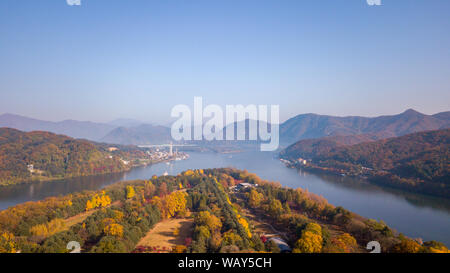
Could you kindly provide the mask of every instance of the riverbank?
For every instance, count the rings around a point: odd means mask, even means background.
[[[310,162],[294,163],[285,159],[279,159],[289,168],[295,168],[295,169],[317,174],[330,174],[338,176],[346,176],[360,179],[379,186],[387,187],[411,193],[421,194],[441,198],[450,199],[450,191],[448,187],[444,187],[440,184],[427,183],[426,181],[403,178],[385,171],[378,171],[365,168],[361,173],[356,173],[348,172],[334,168],[324,167],[316,165]]]
[[[141,159],[139,164],[129,165],[125,165],[125,168],[118,171],[100,172],[95,173],[91,174],[79,175],[69,175],[57,177],[37,176],[33,176],[29,179],[14,180],[10,182],[4,182],[0,183],[0,189],[17,185],[22,185],[35,183],[42,182],[47,182],[63,180],[67,180],[79,178],[85,178],[106,175],[120,174],[132,171],[134,169],[145,167],[149,167],[149,166],[157,164],[170,162],[175,161],[185,160],[189,158],[189,154],[183,154],[183,156],[179,157],[174,156],[174,157],[159,160],[143,161]]]

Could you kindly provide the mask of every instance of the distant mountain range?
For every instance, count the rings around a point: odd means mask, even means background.
[[[320,139],[326,137],[328,141],[339,144],[354,144],[362,142],[394,137],[416,132],[441,129],[450,127],[450,112],[444,112],[433,115],[426,115],[410,109],[400,114],[388,116],[373,117],[373,118],[356,116],[340,117],[312,114],[301,114],[290,119],[280,125],[280,143],[285,146],[292,144],[300,140],[309,139]],[[72,137],[118,144],[160,144],[172,141],[170,127],[146,124],[142,124],[138,121],[130,119],[120,119],[107,123],[97,123],[86,121],[67,120],[59,122],[52,122],[39,120],[11,114],[2,114],[0,118],[0,127],[7,127],[25,131],[47,131]],[[247,120],[245,128],[249,128]],[[241,144],[238,140],[235,144]],[[231,126],[227,125],[225,130]]]
[[[0,127],[5,127],[12,128],[27,132],[34,131],[46,131],[58,134],[63,134],[75,138],[92,140],[96,141],[104,137],[108,133],[116,127],[112,125],[100,123],[96,123],[87,121],[82,121],[68,120],[57,122],[44,121],[12,114],[4,114],[0,116]]]
[[[112,130],[107,135],[100,139],[101,142],[121,144],[146,145],[144,144],[163,144],[172,141],[171,133],[171,129],[167,127],[162,126],[158,126],[146,124],[142,124],[134,127],[119,127]]]
[[[119,118],[121,119],[116,119],[112,121],[111,121],[107,123],[115,127],[134,127],[142,124],[144,123],[138,120],[133,119]]]
[[[423,131],[441,129],[450,127],[450,112],[444,112],[433,115],[426,115],[410,109],[400,114],[388,116],[381,116],[372,118],[355,116],[344,117],[340,117],[311,114],[303,114],[292,118],[280,125],[280,137],[283,144],[288,145],[304,139],[314,139],[326,137],[360,135],[366,135],[359,137],[359,142],[366,140],[374,140],[405,135],[411,133]],[[347,139],[341,138],[342,141],[350,141]],[[355,137],[352,141],[358,141]]]

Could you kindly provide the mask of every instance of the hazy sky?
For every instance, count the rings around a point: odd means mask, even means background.
[[[76,119],[80,120],[107,121],[117,118],[132,118],[152,122],[167,122],[171,108],[176,104],[193,104],[193,96],[202,96],[206,104],[279,104],[282,120],[297,114],[312,112],[321,114],[374,116],[384,114],[395,114],[410,108],[429,114],[450,110],[450,0],[382,0],[382,6],[368,6],[365,0],[156,0],[147,1],[81,0],[82,6],[68,6],[65,0],[0,0],[0,113],[8,112],[49,120]]]

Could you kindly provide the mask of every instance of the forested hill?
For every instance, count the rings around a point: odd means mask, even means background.
[[[366,174],[379,179],[383,177],[384,182],[394,179],[400,184],[402,183],[426,188],[430,187],[435,188],[433,192],[444,194],[448,197],[450,184],[450,129],[439,130],[416,133],[389,139],[344,146],[331,141],[314,141],[313,146],[304,141],[294,144],[283,151],[282,157],[293,159],[304,158],[310,160],[309,165],[336,171],[347,174]],[[427,187],[423,182],[428,182]]]
[[[107,152],[106,147],[83,140],[77,140],[66,136],[45,132],[38,131],[32,132],[22,132],[15,129],[5,128],[0,128],[0,185],[11,184],[24,181],[35,180],[44,180],[71,177],[98,174],[102,173],[123,171],[127,168],[118,156],[113,156]]]
[[[367,242],[379,241],[382,253],[450,253],[444,244],[434,241],[413,240],[392,229],[383,222],[365,218],[341,207],[335,207],[323,198],[300,188],[294,189],[283,187],[276,183],[263,180],[254,174],[234,169],[186,170],[176,176],[154,176],[150,179],[116,183],[96,192],[85,192],[51,198],[41,201],[24,203],[0,212],[0,253],[68,253],[67,243],[71,241],[80,242],[81,252],[98,253],[162,253],[166,252],[183,253],[250,253],[279,252],[310,253],[367,253]]]

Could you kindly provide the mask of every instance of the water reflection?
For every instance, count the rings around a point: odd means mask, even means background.
[[[308,174],[311,175],[315,175],[319,177],[325,181],[331,183],[335,183],[339,185],[357,190],[361,192],[380,193],[389,193],[394,195],[405,200],[413,205],[420,207],[428,207],[445,211],[450,213],[450,200],[438,197],[433,197],[433,196],[417,194],[418,193],[405,192],[401,190],[387,187],[379,186],[368,182],[362,179],[355,178],[351,177],[345,177],[333,175],[321,174]],[[299,174],[308,175],[306,172],[299,171]]]

